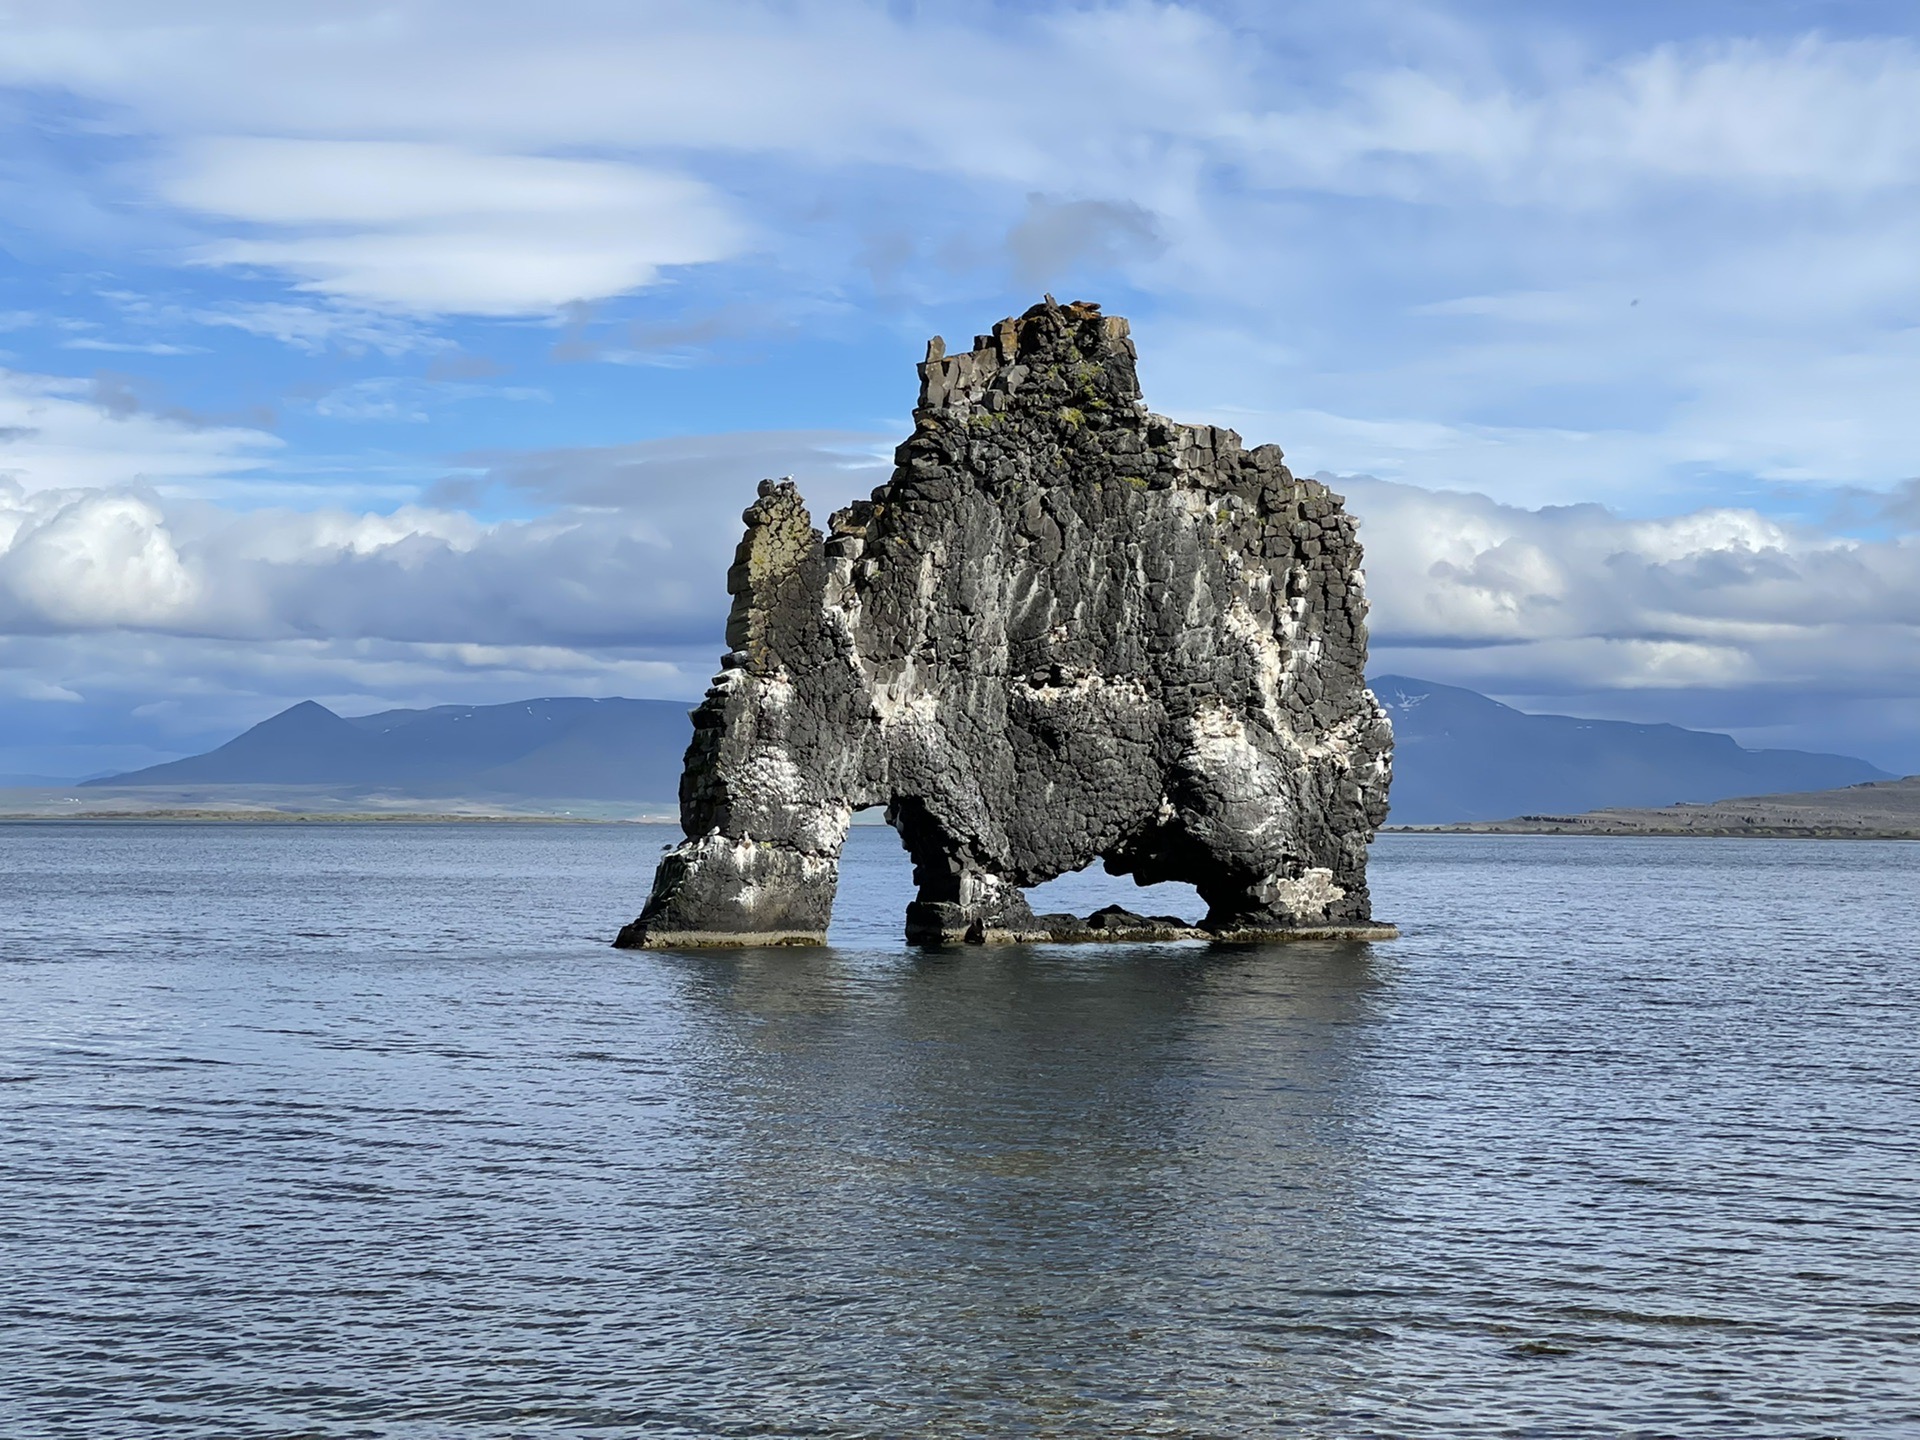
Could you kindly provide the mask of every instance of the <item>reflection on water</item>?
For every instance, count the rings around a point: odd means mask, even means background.
[[[1362,1019],[1369,982],[1363,949],[1301,947],[1280,970],[1271,954],[1115,950],[1096,955],[1008,949],[902,961],[877,986],[834,955],[799,963],[775,952],[699,963],[689,987],[728,1018],[721,1061],[703,1075],[701,1107],[727,1142],[705,1203],[733,1217],[737,1271],[716,1288],[745,1302],[727,1316],[739,1366],[758,1369],[785,1354],[828,1353],[854,1340],[870,1378],[915,1416],[1005,1433],[1046,1416],[1098,1415],[1111,1426],[1114,1406],[1173,1414],[1272,1388],[1298,1406],[1335,1381],[1314,1349],[1272,1346],[1256,1357],[1222,1333],[1202,1343],[1195,1321],[1231,1328],[1229,1315],[1197,1316],[1182,1297],[1256,1275],[1260,1285],[1234,1302],[1284,1333],[1283,1298],[1353,1293],[1348,1228],[1371,1169],[1347,1103],[1365,1058],[1338,1038]]]
[[[1001,948],[918,955],[894,944],[904,877],[890,833],[855,839],[832,949],[670,955],[605,949],[663,836],[639,830],[0,828],[0,1082],[0,1350],[0,1432],[11,1435],[1135,1435],[1893,1434],[1919,1430],[1920,1272],[1908,1254],[1920,1212],[1915,847],[1413,838],[1380,846],[1376,892],[1408,938],[1385,946]]]

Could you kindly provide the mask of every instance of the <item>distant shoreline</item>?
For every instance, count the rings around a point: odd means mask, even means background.
[[[1920,840],[1920,775],[1823,791],[1738,797],[1710,802],[1685,802],[1657,807],[1613,807],[1577,813],[1522,813],[1494,820],[1384,827],[1381,833],[1526,835],[1740,839]]]

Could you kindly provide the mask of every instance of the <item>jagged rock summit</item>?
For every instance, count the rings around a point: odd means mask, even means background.
[[[905,919],[914,943],[1201,935],[1233,939],[1392,935],[1371,923],[1366,846],[1386,814],[1392,730],[1363,679],[1366,645],[1359,545],[1339,496],[1290,472],[1273,445],[1246,451],[1230,430],[1177,424],[1146,410],[1127,322],[1088,303],[1058,305],[1049,298],[952,357],[930,342],[912,436],[898,448],[891,480],[816,530],[792,482],[763,482],[727,582],[733,598],[722,670],[698,710],[680,788],[685,841],[662,858],[645,911],[615,941],[622,947],[823,943],[851,814],[881,805],[911,854],[918,894]],[[1021,890],[1097,860],[1139,882],[1190,881],[1211,907],[1200,928],[1111,909],[1089,918],[1033,915]]]

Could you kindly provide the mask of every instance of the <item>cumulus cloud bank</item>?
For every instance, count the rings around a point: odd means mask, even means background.
[[[1485,498],[1351,477],[1333,480],[1364,518],[1377,669],[1397,666],[1503,690],[1586,692],[1607,689],[1817,690],[1833,696],[1911,691],[1907,675],[1920,673],[1920,541],[1911,531],[1864,538],[1765,517],[1749,509],[1715,508],[1653,519],[1628,519],[1597,505],[1524,509]]]
[[[446,482],[455,492],[507,488],[538,500],[541,514],[483,524],[466,510],[427,504],[368,514],[340,510],[232,509],[211,502],[170,499],[149,488],[28,489],[0,479],[0,634],[77,634],[121,630],[234,641],[309,638],[433,645],[548,646],[669,655],[715,647],[724,615],[723,576],[759,477],[753,461],[778,455],[811,480],[822,513],[885,476],[870,451],[840,449],[861,436],[693,437],[654,444],[496,458]]]
[[[0,634],[60,638],[75,657],[146,635],[178,657],[200,646],[227,659],[252,642],[269,671],[300,646],[307,680],[324,651],[329,692],[380,693],[397,676],[446,666],[466,673],[457,688],[474,694],[490,672],[499,698],[544,679],[603,694],[642,662],[652,693],[695,694],[716,661],[726,601],[720,581],[759,473],[797,470],[819,516],[885,477],[874,437],[793,434],[686,438],[659,444],[486,458],[449,485],[510,488],[542,506],[538,516],[483,522],[464,509],[419,504],[388,513],[232,509],[129,489],[38,490],[0,484]],[[1784,697],[1817,691],[1832,700],[1914,697],[1920,672],[1920,539],[1903,526],[1867,539],[1724,507],[1653,519],[1626,518],[1597,505],[1530,508],[1362,477],[1328,477],[1363,519],[1376,667],[1537,697],[1707,689],[1724,699],[1718,725],[1764,732]]]

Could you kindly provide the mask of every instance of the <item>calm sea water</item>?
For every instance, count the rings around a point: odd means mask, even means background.
[[[614,953],[604,942],[637,908],[665,831],[638,828],[0,826],[0,1435],[98,1437],[900,1436],[1920,1436],[1920,845],[1389,837],[1376,848],[1378,906],[1406,938],[1370,946],[1015,948],[918,955],[895,940],[908,881],[891,831],[855,831],[832,950],[682,955]]]

